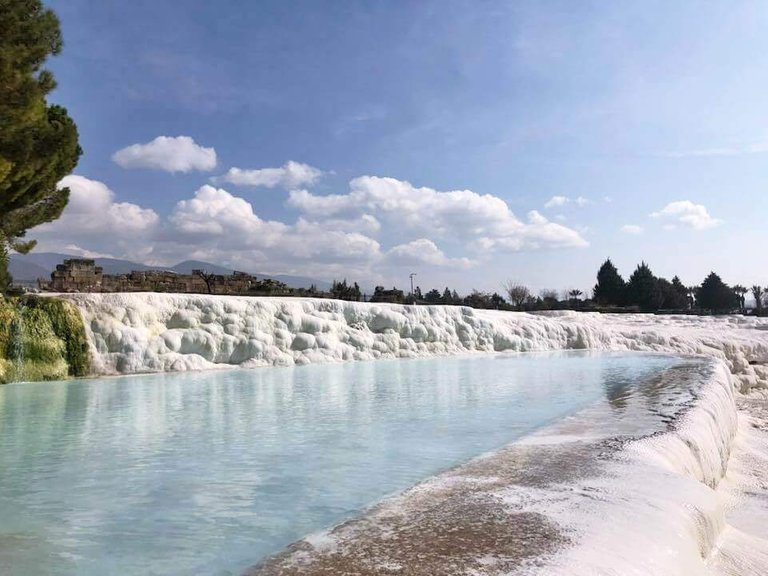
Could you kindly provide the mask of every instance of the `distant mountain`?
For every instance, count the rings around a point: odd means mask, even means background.
[[[223,267],[202,261],[188,260],[179,263],[167,269],[180,274],[191,274],[192,270],[196,269],[205,271],[213,274],[228,275],[232,274],[233,269]]]
[[[306,277],[286,275],[270,275],[272,276],[265,276],[281,282],[289,286],[297,288],[308,288],[313,285],[319,290],[324,291],[330,290],[331,286],[330,282],[318,280]],[[264,276],[262,275],[256,274],[256,276]]]
[[[11,257],[9,264],[9,270],[15,281],[21,284],[35,284],[38,278],[49,278],[50,272],[48,269],[32,262],[24,262]]]
[[[126,260],[109,258],[94,258],[96,265],[102,267],[105,274],[124,274],[133,271],[141,271],[156,270],[159,268]],[[63,258],[57,262],[62,263],[64,258]],[[70,259],[72,256],[68,256]]]
[[[11,254],[9,268],[15,281],[22,283],[33,283],[39,278],[48,278],[57,265],[62,263],[64,259],[78,257],[69,254],[41,252],[34,252],[25,255]],[[106,274],[124,274],[133,271],[168,270],[181,274],[190,274],[192,270],[199,269],[216,274],[228,275],[232,273],[233,269],[202,261],[190,260],[184,261],[170,267],[151,266],[126,260],[110,258],[94,258],[97,266],[101,266]],[[330,288],[330,283],[305,277],[286,275],[267,275],[246,270],[242,270],[260,278],[271,278],[295,288],[307,288],[314,284],[319,290],[326,290]]]
[[[74,256],[56,253],[39,252],[32,252],[25,255],[11,254],[10,259],[11,266],[15,263],[25,263],[34,264],[47,270],[47,274],[54,270],[57,264],[61,264],[65,258],[73,258]]]

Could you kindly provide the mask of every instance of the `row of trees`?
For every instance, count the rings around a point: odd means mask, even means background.
[[[643,311],[700,309],[704,311],[723,312],[746,309],[745,295],[751,291],[758,311],[762,311],[765,294],[761,286],[754,286],[749,290],[741,285],[729,286],[715,272],[711,272],[699,286],[685,286],[680,280],[678,276],[674,276],[671,282],[664,278],[655,276],[645,262],[639,264],[626,283],[611,260],[607,259],[600,268],[597,275],[597,282],[593,291],[593,299],[598,305],[623,307],[634,306]]]
[[[597,282],[590,298],[579,289],[571,289],[561,292],[551,289],[541,290],[536,296],[523,284],[508,282],[504,287],[504,297],[496,292],[473,291],[464,297],[446,286],[442,291],[433,288],[424,294],[419,286],[409,296],[399,289],[385,290],[382,286],[377,286],[371,301],[452,305],[462,305],[477,308],[526,311],[571,309],[576,310],[617,310],[655,312],[660,310],[673,311],[731,312],[737,310],[745,311],[746,295],[751,293],[756,303],[756,312],[761,313],[766,306],[767,292],[760,286],[753,286],[751,290],[739,285],[729,286],[713,271],[697,286],[685,286],[677,275],[670,280],[656,276],[646,262],[641,262],[626,281],[609,258],[600,267],[597,274]],[[351,300],[367,300],[366,294],[361,296],[356,283],[347,290],[347,282],[335,282],[331,291],[332,297]]]

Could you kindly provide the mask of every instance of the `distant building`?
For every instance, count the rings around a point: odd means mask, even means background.
[[[48,289],[53,291],[62,292],[98,292],[102,291],[103,274],[103,268],[95,266],[94,259],[67,259],[61,264],[57,265],[54,271],[51,275],[51,281]]]
[[[40,289],[58,292],[141,292],[204,293],[228,295],[291,295],[292,291],[287,285],[272,279],[259,279],[249,274],[236,271],[230,275],[219,275],[209,274],[202,270],[193,270],[191,274],[181,274],[171,271],[154,270],[146,271],[133,271],[127,274],[114,275],[104,274],[101,267],[96,266],[94,259],[67,259],[52,273],[50,282],[40,282]]]

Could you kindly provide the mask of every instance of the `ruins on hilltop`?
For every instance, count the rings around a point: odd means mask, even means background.
[[[50,282],[39,280],[39,289],[56,292],[160,292],[183,293],[202,293],[228,295],[295,295],[296,291],[283,283],[272,279],[260,279],[247,273],[236,271],[229,275],[210,274],[203,270],[193,270],[191,274],[182,274],[166,270],[133,271],[126,274],[105,274],[102,267],[96,266],[94,259],[73,258],[64,260],[51,275]]]

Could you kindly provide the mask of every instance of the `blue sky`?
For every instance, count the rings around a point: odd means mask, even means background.
[[[78,124],[85,153],[69,184],[74,197],[62,220],[33,231],[42,249],[117,256],[163,264],[194,257],[265,273],[291,273],[405,286],[412,270],[423,287],[496,290],[510,278],[540,289],[591,288],[597,267],[609,255],[626,276],[642,258],[659,274],[695,284],[713,269],[731,283],[768,283],[765,263],[768,171],[768,4],[761,2],[549,2],[362,2],[113,1],[59,0],[47,2],[61,17],[65,48],[50,64],[60,84],[51,99],[67,106]]]

